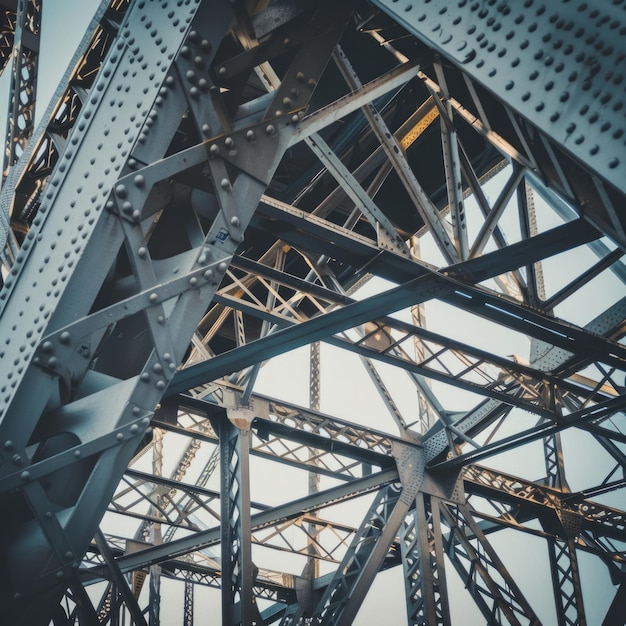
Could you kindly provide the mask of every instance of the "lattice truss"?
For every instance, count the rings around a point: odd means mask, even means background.
[[[0,492],[2,507],[0,606],[6,623],[23,625],[170,624],[335,624],[622,624],[626,598],[625,419],[626,246],[624,2],[513,1],[104,0],[97,9],[36,129],[34,119],[42,2],[1,2],[0,66],[12,73],[0,213],[3,288],[0,292]],[[272,359],[299,347],[295,358]]]

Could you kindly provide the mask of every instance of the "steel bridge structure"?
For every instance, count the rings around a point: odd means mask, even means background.
[[[52,96],[35,111],[40,60],[56,54],[41,36],[61,8],[48,0],[0,0],[0,67],[10,79],[0,202],[0,613],[6,624],[23,626],[170,625],[336,625],[380,623],[372,607],[381,606],[389,624],[626,624],[626,288],[626,1],[605,0],[103,0],[95,10]],[[64,14],[55,36],[63,39],[73,17]]]

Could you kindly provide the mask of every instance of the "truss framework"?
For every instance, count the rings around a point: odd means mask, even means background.
[[[13,74],[1,204],[2,286],[0,293],[0,491],[3,519],[0,603],[11,624],[167,624],[166,594],[178,588],[181,624],[194,626],[194,607],[216,591],[222,624],[352,624],[382,570],[402,571],[408,624],[451,624],[459,613],[450,591],[460,579],[472,608],[489,624],[620,623],[626,560],[624,376],[626,372],[624,281],[623,136],[620,34],[626,26],[620,3],[571,6],[564,1],[550,14],[541,3],[473,2],[268,2],[104,0],[97,10],[37,129],[33,129],[41,3],[26,1],[4,8],[0,60]],[[372,413],[347,420],[322,412],[320,342],[352,355],[352,371],[339,374],[344,395],[362,365],[373,393]],[[310,408],[257,393],[265,360],[311,344]],[[553,593],[547,599],[513,566],[505,538],[541,543]],[[583,569],[601,573],[614,587],[604,605],[589,602]],[[505,344],[431,320],[430,311],[453,311],[460,324],[507,336]],[[586,442],[580,463],[589,475],[580,479],[569,456],[577,438]],[[599,283],[606,303],[579,311]],[[397,398],[400,375],[413,399]],[[518,454],[537,454],[541,462],[520,463]],[[524,355],[507,353],[508,346],[526,346]]]

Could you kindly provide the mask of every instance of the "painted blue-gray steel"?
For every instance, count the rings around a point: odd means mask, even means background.
[[[398,535],[406,568],[407,613],[412,623],[450,623],[443,546],[487,620],[537,623],[538,617],[485,537],[499,528],[514,527],[551,540],[555,590],[565,580],[574,590],[555,595],[560,621],[584,621],[577,549],[601,557],[619,585],[624,555],[614,546],[625,538],[624,513],[567,491],[564,480],[547,486],[493,472],[469,463],[574,426],[592,433],[619,467],[624,436],[604,420],[623,409],[624,299],[584,328],[553,317],[552,307],[605,268],[618,252],[545,302],[533,264],[606,235],[626,243],[626,222],[618,208],[625,192],[620,37],[625,22],[622,3],[537,3],[382,0],[352,4],[276,0],[256,6],[224,0],[135,1],[101,6],[90,29],[109,28],[89,67],[96,80],[72,87],[69,69],[55,97],[64,101],[64,136],[49,132],[55,104],[1,193],[2,208],[20,223],[21,250],[0,291],[0,494],[6,530],[0,537],[0,607],[11,624],[47,625],[65,589],[77,607],[68,619],[94,625],[98,618],[81,583],[112,579],[97,610],[101,618],[128,610],[140,624],[143,610],[122,574],[151,567],[150,624],[158,622],[160,565],[221,540],[222,585],[223,623],[246,625],[261,622],[350,624],[379,570],[398,561]],[[394,437],[252,395],[254,371],[243,390],[213,384],[211,408],[178,394],[302,344],[320,339],[489,398],[465,414],[443,412],[428,433],[412,432],[398,413],[400,436]],[[168,397],[153,425],[206,442],[215,440],[177,424],[186,402],[218,425],[222,467],[221,526],[198,530],[189,517],[196,497],[218,498],[199,477],[196,486],[182,484],[186,466],[171,480],[128,470],[127,476],[159,489],[180,490],[180,508],[122,511],[147,523],[168,524],[165,543],[114,556],[98,525],[131,458],[148,443],[150,419],[166,393]],[[343,527],[349,538],[337,572],[290,588],[262,617],[256,609],[251,535],[362,494],[378,492],[359,530]],[[536,338],[530,363],[525,365],[384,315],[436,298],[499,326]],[[339,486],[273,507],[250,501],[249,454],[310,471],[316,463],[271,445],[270,437],[313,449],[338,463],[317,472],[343,481]],[[408,148],[393,134],[415,95],[435,95],[445,144],[440,188],[426,194]],[[510,196],[526,194],[526,174],[559,191],[584,218],[535,236],[528,206],[521,200],[522,241],[508,246],[498,224]],[[438,270],[409,256],[404,218],[416,229],[429,228],[451,264]],[[474,440],[513,406],[530,410],[543,420],[531,430],[481,443]],[[491,208],[477,182],[506,156],[515,166],[497,201]],[[399,284],[388,292],[355,302],[344,294],[368,271]],[[465,183],[477,193],[484,221],[473,244],[467,240],[461,203]],[[378,37],[375,80],[363,83],[352,65],[370,37]],[[393,170],[407,199],[406,216],[376,195]],[[476,284],[511,271],[522,303]],[[485,149],[476,156],[460,148],[465,121],[477,131]],[[461,468],[469,501],[485,498],[501,516],[462,504]],[[303,158],[302,138],[316,146],[325,168]],[[96,567],[76,574],[93,535]],[[379,108],[371,100],[409,82],[408,89]],[[206,352],[206,361],[177,373],[190,351]],[[373,326],[353,340],[332,335],[366,322]],[[413,340],[431,350],[414,359],[404,349]],[[598,494],[624,486],[618,475],[596,487]],[[185,621],[193,622],[191,586],[185,587]],[[415,36],[384,39],[397,22]],[[557,448],[547,451],[548,481],[555,473]],[[236,320],[230,329],[215,322],[231,307]],[[336,86],[338,67],[350,92]],[[307,262],[286,257],[291,245]],[[593,366],[601,373],[599,383],[586,375]],[[340,187],[324,188],[332,171]],[[491,237],[499,250],[482,254]],[[292,327],[268,333],[271,324]],[[623,595],[623,582],[608,613]],[[173,539],[179,527],[191,534]],[[319,554],[293,551],[312,560]],[[337,67],[325,68],[333,53]]]
[[[624,176],[626,122],[622,113],[626,102],[626,88],[623,78],[623,34],[626,23],[624,3],[606,0],[592,3],[576,3],[563,0],[548,3],[532,0],[516,2],[474,2],[470,0],[418,2],[407,0],[372,0],[376,4],[417,37],[506,104],[509,109],[529,121],[531,125],[585,169],[624,194],[626,187]],[[624,221],[617,208],[605,207],[610,214],[606,224],[623,243],[624,239]],[[560,182],[571,195],[572,174],[551,155]]]

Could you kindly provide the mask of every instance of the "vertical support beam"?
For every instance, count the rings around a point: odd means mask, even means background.
[[[582,595],[580,575],[575,544],[574,540],[570,538],[565,541],[548,540],[550,563],[558,622],[558,626],[586,626],[587,623],[584,608]]]
[[[408,514],[400,534],[400,543],[404,572],[407,609],[407,618],[409,626],[443,626],[451,624],[446,585],[442,539],[440,528],[438,501],[423,493],[417,493],[415,509]]]
[[[42,0],[18,0],[13,53],[12,73],[9,94],[9,105],[2,175],[3,183],[11,167],[15,164],[32,134],[34,127],[34,120],[41,22]]]
[[[185,581],[184,594],[183,626],[193,626],[194,620],[194,584],[190,581]]]
[[[576,527],[564,522],[563,526],[567,537],[564,541],[548,539],[548,550],[557,616],[559,626],[585,626],[587,622],[585,614],[575,540]],[[543,439],[544,454],[548,486],[569,493],[565,472],[560,434],[557,433]]]
[[[252,593],[253,579],[253,567],[251,557],[250,487],[249,480],[249,455],[250,443],[249,430],[238,428],[232,423],[223,419],[219,429],[221,476],[221,546],[222,568],[222,625],[227,626],[251,626],[256,623],[258,614]]]
[[[525,181],[517,187],[517,200],[522,237],[528,238],[535,236],[538,232],[534,199],[532,188]],[[528,303],[532,306],[539,306],[546,298],[542,266],[540,262],[526,266],[526,280],[528,288]]]
[[[159,565],[151,565],[150,570],[149,599],[149,626],[160,626],[160,582],[161,568]],[[154,429],[153,434],[153,455],[152,470],[154,475],[158,477],[162,476],[163,464],[163,431],[160,429]],[[151,530],[151,540],[154,545],[162,543],[161,523],[157,522],[153,522]],[[152,504],[150,513],[155,517],[160,517],[160,506],[156,507]],[[159,495],[159,504],[162,504],[162,497]]]
[[[421,385],[418,385],[417,393],[418,407],[418,433],[425,434],[435,421],[437,416],[423,390]],[[411,317],[413,325],[419,328],[426,328],[426,316],[425,303],[421,302],[411,307]],[[422,339],[415,334],[414,343],[415,358],[416,362],[422,362],[426,356]],[[420,239],[416,236],[411,237],[411,249],[413,257],[421,259],[421,252]],[[430,388],[431,383],[429,379],[423,379],[424,384]]]
[[[449,100],[450,96],[446,82],[442,64],[437,62],[434,67],[443,97],[442,105],[447,115],[440,115],[441,132],[443,155],[449,206],[455,242],[460,261],[467,260],[469,253],[469,248],[465,208],[463,199],[461,173],[457,135],[452,119],[453,110]]]
[[[319,411],[321,403],[320,354],[320,342],[315,342],[310,345],[310,362],[309,403],[312,410]],[[315,557],[319,555],[317,547],[317,536],[318,530],[315,523],[308,524],[308,540],[307,551],[310,556],[307,560],[307,571],[308,577],[311,581],[319,576],[319,560]],[[314,471],[310,471],[308,477],[308,491],[309,495],[317,493],[320,489],[320,475]],[[314,450],[310,448],[309,453],[309,462],[315,466],[317,462]],[[318,512],[314,510],[311,514],[312,517],[318,517]]]

